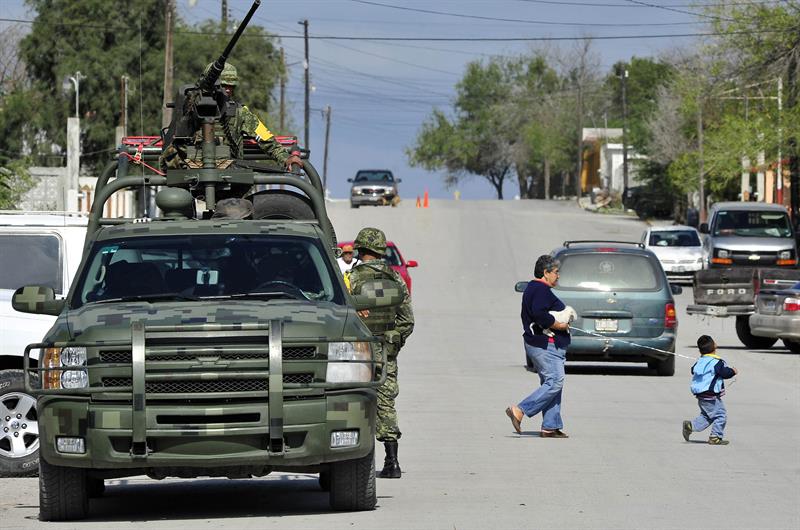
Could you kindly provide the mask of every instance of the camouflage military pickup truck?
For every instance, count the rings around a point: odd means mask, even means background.
[[[273,471],[319,473],[321,487],[330,491],[330,505],[337,510],[369,510],[375,507],[374,438],[377,388],[385,378],[374,338],[356,311],[400,304],[401,291],[393,282],[373,281],[356,296],[348,294],[336,263],[336,236],[326,213],[320,177],[307,159],[301,174],[259,163],[260,154],[245,150],[244,157],[219,166],[215,151],[219,141],[214,133],[227,100],[216,79],[226,60],[223,53],[208,76],[179,94],[172,124],[161,138],[126,139],[98,178],[82,260],[66,298],[56,299],[52,287],[31,285],[16,289],[11,302],[15,310],[58,317],[42,341],[25,349],[24,370],[26,389],[38,397],[40,520],[80,519],[88,515],[88,497],[102,495],[105,479],[135,475],[155,478],[213,476],[237,478],[265,475]],[[138,219],[102,219],[105,203],[116,191],[138,187],[155,188],[159,215]],[[168,146],[195,141],[201,131],[202,167],[158,167]],[[258,2],[234,35],[234,43]]]

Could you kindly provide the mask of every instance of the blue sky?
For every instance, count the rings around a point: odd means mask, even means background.
[[[517,55],[543,43],[527,42],[465,42],[326,40],[310,40],[312,92],[311,137],[312,160],[321,173],[324,138],[324,122],[321,111],[327,104],[332,107],[331,141],[329,151],[328,186],[333,197],[346,197],[350,188],[346,180],[360,168],[388,168],[402,179],[401,196],[413,200],[427,188],[433,198],[452,198],[453,191],[444,188],[440,174],[409,167],[404,149],[413,144],[421,124],[434,108],[450,109],[455,85],[469,61],[496,55]],[[297,22],[308,18],[311,36],[473,38],[618,36],[696,33],[704,31],[703,19],[690,14],[690,0],[577,0],[560,2],[545,0],[264,0],[253,21],[281,38],[290,65],[288,91],[291,115],[302,138],[303,108],[303,43],[301,27]],[[692,42],[692,38],[641,38],[621,40],[596,40],[594,45],[604,72],[617,61],[636,56],[655,56],[669,49]],[[189,21],[220,17],[220,0],[176,0],[180,16]],[[458,186],[462,199],[494,198],[492,186],[477,176]],[[0,0],[6,18],[31,17],[21,0]],[[245,0],[228,0],[232,19],[241,20],[251,4]],[[515,196],[514,182],[508,182],[505,191],[507,199]],[[549,47],[570,47],[570,41],[550,42]],[[485,19],[513,19],[515,22]]]

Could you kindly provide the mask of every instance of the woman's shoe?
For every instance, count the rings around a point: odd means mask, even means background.
[[[551,431],[545,430],[540,430],[540,438],[569,438],[569,436],[565,433],[559,429]]]
[[[517,417],[514,411],[515,407],[512,405],[507,408],[506,411],[507,416],[509,417],[515,430],[519,434],[521,434],[521,423],[522,417]]]

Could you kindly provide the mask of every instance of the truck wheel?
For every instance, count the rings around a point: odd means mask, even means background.
[[[769,349],[777,342],[778,338],[762,337],[752,335],[749,324],[749,315],[741,315],[736,317],[736,332],[739,339],[747,348],[754,349]]]
[[[358,204],[355,204],[351,202],[351,205],[350,205],[352,209],[356,209],[360,207],[359,206]]]
[[[100,478],[92,477],[87,477],[87,494],[89,498],[97,498],[102,497],[105,491],[105,484],[104,479]]]
[[[330,470],[330,505],[334,510],[345,511],[358,511],[373,510],[377,502],[375,480],[375,473],[374,450],[364,457],[353,460],[332,463]]]
[[[792,341],[787,339],[783,339],[783,342],[787,349],[791,352],[796,354],[800,354],[800,341]]]
[[[35,397],[25,392],[23,370],[5,370],[0,372],[0,477],[25,477],[36,476],[39,465],[38,457],[39,439],[38,422]]]
[[[660,361],[655,366],[658,376],[674,376],[675,370],[675,356],[669,356],[668,358]]]
[[[312,220],[316,218],[313,210],[307,198],[296,193],[284,190],[267,190],[253,194],[250,198],[253,203],[254,212],[253,219],[279,219],[302,220]]]
[[[331,488],[331,475],[330,471],[321,471],[319,474],[319,480],[320,488],[324,491],[329,492]]]
[[[45,460],[41,458],[39,473],[39,500],[40,504],[39,519],[43,521],[53,521],[72,520],[85,518],[88,512],[88,487],[85,469],[56,466],[48,464]]]

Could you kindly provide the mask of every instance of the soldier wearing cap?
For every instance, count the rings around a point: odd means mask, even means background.
[[[231,165],[234,159],[241,159],[243,155],[243,138],[247,137],[255,139],[262,151],[289,170],[295,165],[302,167],[303,163],[299,156],[289,153],[275,138],[273,134],[254,113],[234,99],[235,90],[239,83],[237,69],[231,64],[226,62],[219,78],[220,84],[229,99],[220,124],[215,127],[215,134],[219,139],[217,167],[223,169]],[[171,146],[163,154],[164,164],[168,167],[179,167],[183,164],[189,167],[201,167],[201,152],[183,153]],[[200,144],[203,138],[199,132],[195,143]],[[206,73],[211,69],[213,63],[207,66]]]
[[[401,436],[395,408],[395,400],[399,392],[397,355],[414,328],[414,319],[409,292],[401,276],[396,272],[382,259],[386,251],[386,238],[383,232],[376,228],[364,228],[358,234],[352,246],[358,251],[360,261],[349,271],[345,273],[345,281],[351,293],[358,294],[364,282],[381,279],[386,279],[396,282],[405,296],[400,306],[358,312],[362,319],[373,334],[382,337],[379,347],[385,350],[387,358],[385,382],[378,390],[377,427],[376,432],[377,440],[384,443],[386,456],[383,469],[378,476],[382,478],[401,478],[401,471],[397,457],[398,451],[398,441]]]

